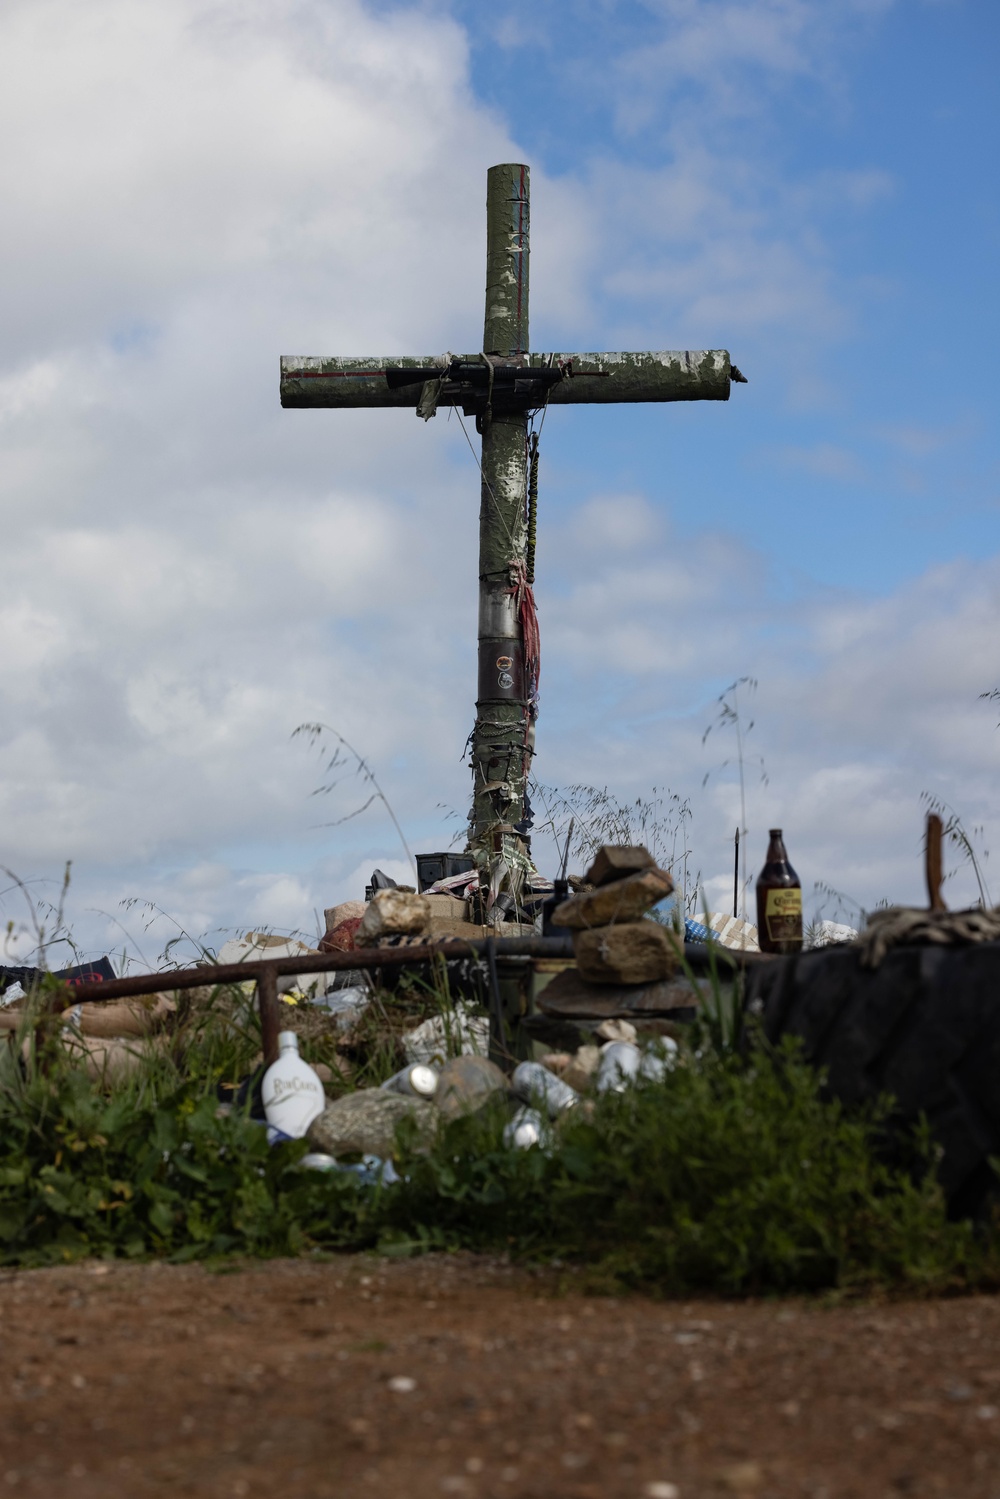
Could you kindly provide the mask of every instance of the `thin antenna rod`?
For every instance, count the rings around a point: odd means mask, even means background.
[[[738,917],[739,875],[739,860],[740,830],[737,826],[735,833],[734,878],[734,889],[733,912],[734,919]]]
[[[560,873],[560,879],[565,881],[571,841],[575,822],[575,817],[571,817],[562,862]]]

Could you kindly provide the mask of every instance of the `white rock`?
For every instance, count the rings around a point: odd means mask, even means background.
[[[609,1019],[603,1021],[594,1028],[594,1034],[601,1042],[628,1042],[634,1044],[637,1039],[637,1031],[634,1025],[627,1021],[618,1019]]]

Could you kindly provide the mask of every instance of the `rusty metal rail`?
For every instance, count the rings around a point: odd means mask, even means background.
[[[527,957],[573,957],[572,938],[537,937],[450,939],[439,942],[359,949],[344,953],[320,953],[251,961],[235,964],[204,964],[186,969],[134,976],[99,983],[66,985],[65,996],[56,996],[52,1009],[65,997],[63,1008],[94,1000],[110,1000],[201,987],[217,987],[251,981],[256,981],[264,1060],[268,1064],[277,1058],[277,1040],[281,1025],[277,986],[279,977],[308,973],[394,968],[430,962],[437,958],[456,959],[482,956],[497,959]]]

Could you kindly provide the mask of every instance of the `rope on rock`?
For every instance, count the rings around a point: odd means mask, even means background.
[[[855,944],[860,950],[859,960],[862,968],[877,969],[890,950],[900,945],[967,945],[1000,940],[1000,908],[986,910],[977,908],[954,912],[921,908],[892,907],[873,912]]]

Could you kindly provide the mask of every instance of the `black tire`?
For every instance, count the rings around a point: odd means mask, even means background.
[[[747,973],[747,1010],[761,1017],[765,1036],[773,1043],[788,1035],[800,1037],[808,1061],[827,1070],[829,1091],[848,1105],[862,1104],[888,1093],[896,1099],[898,1126],[907,1132],[924,1113],[943,1153],[937,1170],[953,1218],[979,1214],[999,1183],[989,1157],[1000,1157],[1000,942],[963,947],[900,947],[890,952],[876,971],[861,969],[856,948],[833,948],[756,965]]]

